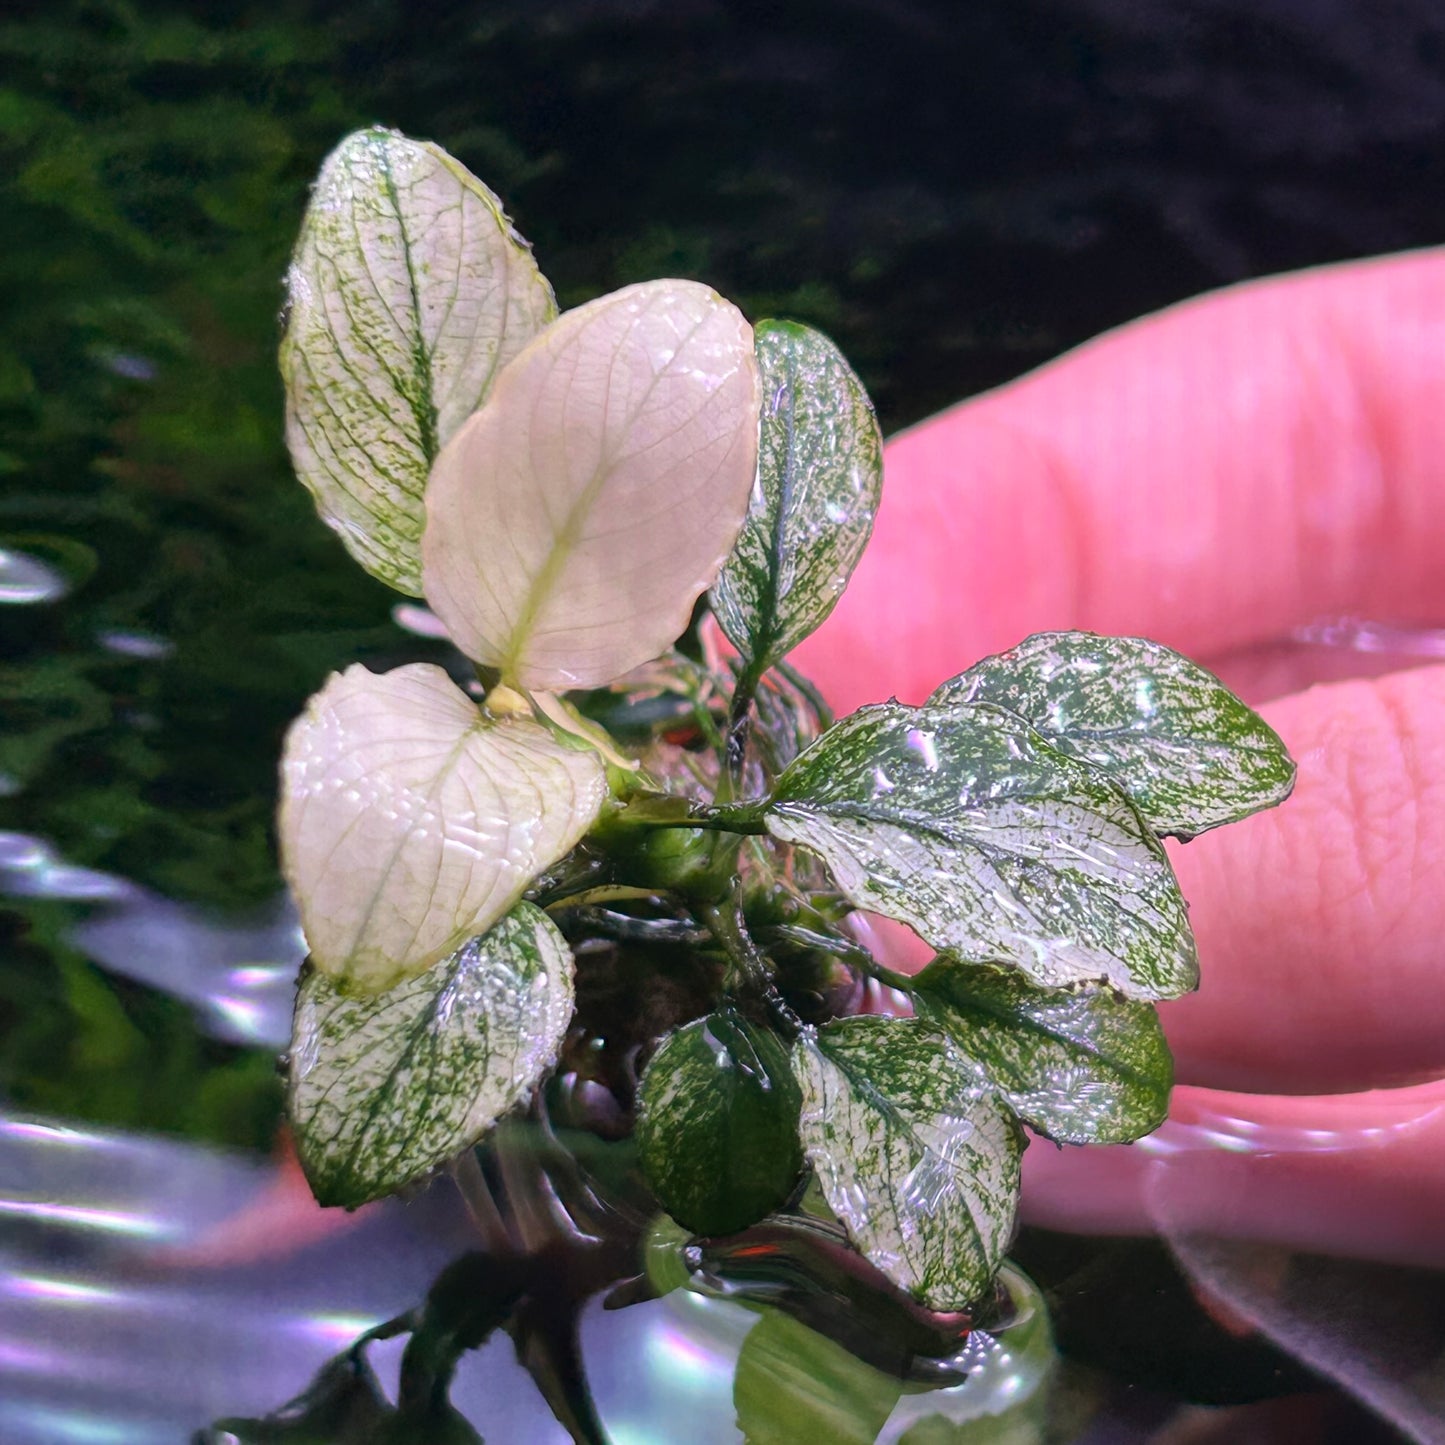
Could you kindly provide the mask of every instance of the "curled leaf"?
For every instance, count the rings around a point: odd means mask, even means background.
[[[1081,631],[1034,634],[1014,648],[987,658],[940,687],[930,702],[941,705],[979,701],[1002,705],[1026,719],[1058,749],[1109,774],[1133,800],[1156,833],[1189,837],[1281,802],[1292,790],[1296,769],[1277,734],[1209,672],[1173,650],[1146,639],[1103,637]]]
[[[736,309],[704,285],[665,279],[623,289],[566,314],[527,347],[499,378],[489,401],[442,450],[429,483],[422,569],[427,599],[461,650],[517,685],[540,691],[599,686],[663,652],[686,627],[695,600],[717,575],[742,523],[756,466],[758,387],[750,327]]]
[[[597,753],[580,742],[574,746],[529,717],[486,715],[464,696],[440,667],[415,663],[378,676],[357,665],[330,679],[286,735],[279,829],[283,867],[297,901],[314,966],[358,991],[374,993],[427,968],[506,914],[536,875],[572,848],[596,818],[606,795],[605,768]]]
[[[637,1137],[640,1161],[662,1205],[675,1220],[699,1235],[729,1234],[744,1229],[784,1203],[798,1180],[802,1160],[797,1138],[798,1096],[786,1048],[774,1034],[727,1010],[696,1020],[668,1037],[650,1061],[639,1085]]]
[[[555,1060],[573,1008],[573,959],[565,939],[543,912],[522,902],[487,931],[429,970],[376,997],[352,997],[314,970],[304,977],[297,997],[290,1062],[290,1114],[303,1167],[320,1203],[350,1207],[394,1192],[456,1156],[525,1095]]]
[[[1134,999],[1172,998],[1196,986],[1197,960],[1186,908],[1164,850],[1123,793],[1108,779],[1054,749],[1021,718],[988,703],[911,709],[895,703],[864,708],[836,725],[782,774],[763,818],[771,834],[819,854],[853,904],[906,922],[935,948],[976,960],[1007,960],[1041,986],[1103,980]]]
[[[427,476],[439,449],[483,401],[498,370],[556,315],[551,289],[492,192],[442,149],[375,127],[348,136],[325,161],[308,207],[288,277],[288,319],[280,357],[287,393],[287,438],[297,474],[314,496],[320,513],[366,570],[405,593],[421,595],[420,547]]]

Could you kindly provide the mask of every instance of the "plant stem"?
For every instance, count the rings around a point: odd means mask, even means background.
[[[731,699],[726,732],[725,769],[728,797],[734,796],[741,785],[750,729],[752,707],[761,674],[755,663],[749,663],[740,674]]]
[[[806,1026],[803,1021],[782,996],[773,978],[768,962],[748,932],[742,910],[740,880],[735,880],[732,894],[724,903],[709,905],[700,910],[701,917],[747,984],[756,989],[780,1021],[793,1033],[802,1032]]]
[[[832,726],[835,720],[832,710],[815,684],[796,668],[786,661],[780,661],[774,664],[775,669],[804,696],[817,715],[820,725],[825,731]]]
[[[863,944],[832,934],[819,932],[800,925],[783,923],[774,925],[768,930],[770,934],[798,943],[804,946],[830,952],[855,962],[868,974],[882,984],[911,995],[913,980],[908,976],[897,972],[879,962]]]

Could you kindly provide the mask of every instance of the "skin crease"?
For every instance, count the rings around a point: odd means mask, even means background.
[[[1240,688],[1281,734],[1301,768],[1295,794],[1282,807],[1169,849],[1198,934],[1203,980],[1199,993],[1161,1008],[1182,1084],[1160,1134],[1135,1146],[1058,1151],[1040,1142],[1025,1155],[1024,1217],[1052,1227],[1114,1233],[1186,1226],[1316,1250],[1445,1267],[1445,888],[1445,665],[1340,681],[1340,657],[1283,646],[1292,630],[1331,614],[1425,627],[1445,622],[1445,250],[1429,250],[1262,281],[1201,298],[1105,335],[1020,381],[955,408],[891,440],[876,536],[832,618],[793,657],[843,711],[888,695],[918,703],[944,678],[1040,629],[1073,628],[1153,637],[1194,657]],[[893,936],[905,964],[928,956],[915,939]],[[1380,658],[1360,653],[1360,673],[1379,671]]]

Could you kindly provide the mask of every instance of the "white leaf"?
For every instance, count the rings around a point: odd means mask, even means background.
[[[291,1052],[290,1113],[302,1162],[315,1194],[323,1204],[354,1206],[400,1189],[460,1153],[516,1103],[554,1062],[573,1011],[573,958],[565,939],[542,911],[522,902],[481,937],[471,939],[448,958],[379,997],[351,997],[314,970],[303,979],[297,998]]]
[[[465,697],[440,667],[415,663],[378,676],[357,665],[330,679],[286,735],[279,827],[283,867],[299,906],[313,965],[361,992],[376,992],[428,967],[505,915],[536,875],[573,847],[596,818],[606,794],[605,767],[594,749],[570,744],[528,717],[489,717]]]
[[[426,480],[438,450],[484,400],[497,371],[556,315],[551,289],[493,193],[441,148],[373,128],[348,136],[323,164],[302,228],[288,278],[289,314],[280,359],[287,386],[287,438],[297,473],[315,497],[319,512],[361,564],[392,587],[420,596],[420,549]]]
[[[525,349],[500,375],[489,401],[442,450],[428,487],[422,573],[427,599],[461,650],[523,688],[549,690],[599,686],[663,652],[686,627],[694,601],[716,576],[741,527],[755,473],[758,429],[758,382],[751,330],[737,309],[702,284],[665,279],[627,288],[566,314]]]

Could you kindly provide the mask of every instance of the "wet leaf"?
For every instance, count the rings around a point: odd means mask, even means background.
[[[892,703],[862,709],[833,728],[781,776],[764,820],[771,834],[819,853],[852,903],[905,922],[937,949],[980,961],[1008,961],[1041,986],[1101,980],[1134,999],[1170,998],[1186,992],[1197,983],[1197,960],[1185,906],[1164,851],[1124,794],[1099,773],[1057,751],[1019,717],[987,703],[913,709]]]
[[[827,619],[869,540],[882,486],[881,436],[867,392],[835,345],[824,335],[795,322],[763,321],[756,330],[762,401],[758,475],[746,519],[734,550],[713,587],[710,602],[724,632],[759,672],[776,662]]]
[[[751,330],[737,309],[702,284],[665,279],[626,288],[568,313],[536,339],[500,376],[490,401],[445,447],[432,473],[422,559],[426,596],[462,651],[522,687],[555,691],[601,685],[663,652],[687,626],[696,597],[711,583],[731,547],[745,512],[756,463],[758,388]]]
[[[1173,1078],[1172,1059],[1153,1005],[1120,998],[1108,989],[1067,990],[1038,988],[1015,971],[940,956],[914,978],[914,996],[920,1015],[942,1027],[974,1070],[979,1082],[994,1089],[1027,1124],[1056,1141],[1082,1144],[1127,1142],[1153,1131],[1166,1117]]]
[[[792,1056],[803,1097],[800,1131],[805,1151],[816,1172],[829,1205],[855,1244],[877,1268],[932,1309],[966,1309],[987,1291],[1013,1232],[1023,1139],[1003,1102],[981,1088],[951,1042],[915,1021],[863,1016],[829,1024],[813,1038],[801,1036]]]
[[[377,676],[357,664],[330,679],[287,733],[279,827],[283,867],[298,905],[313,964],[357,991],[378,991],[427,968],[505,914],[537,875],[573,847],[597,816],[606,794],[604,765],[596,752],[522,716],[490,717],[464,696],[440,667],[414,663]]]
[[[1023,716],[1057,748],[1107,773],[1131,796],[1155,833],[1189,837],[1281,802],[1292,790],[1296,768],[1275,732],[1210,673],[1169,648],[1144,639],[1103,637],[1083,632],[1037,633],[1010,650],[985,659],[938,689],[932,703],[989,702]]]
[[[573,1009],[573,957],[561,934],[541,910],[522,902],[491,928],[433,968],[376,997],[347,996],[323,973],[307,972],[298,994],[291,1051],[290,1114],[303,1167],[320,1203],[351,1207],[396,1191],[453,1158],[522,1098],[554,1062]]]
[[[727,1010],[694,1021],[667,1038],[648,1065],[640,1084],[637,1136],[641,1165],[666,1212],[697,1235],[730,1234],[746,1228],[783,1204],[796,1184],[803,1164],[797,1133],[799,1097],[786,1048],[776,1035]]]
[[[737,1424],[746,1445],[799,1445],[803,1442],[826,1442],[830,1445],[873,1445],[902,1394],[902,1381],[859,1360],[845,1348],[781,1312],[769,1309],[745,1337],[738,1359],[733,1388]]]
[[[367,570],[404,593],[421,594],[420,546],[428,472],[441,447],[481,403],[499,369],[557,314],[550,288],[492,192],[442,149],[378,128],[353,133],[326,159],[308,207],[288,277],[288,318],[280,359],[287,390],[287,439],[298,475],[313,494],[322,517]]]

